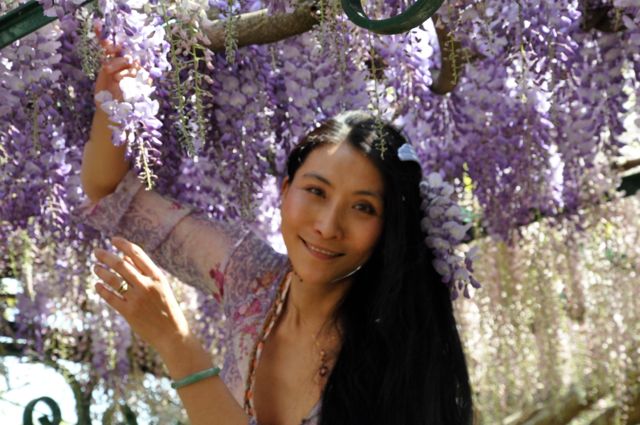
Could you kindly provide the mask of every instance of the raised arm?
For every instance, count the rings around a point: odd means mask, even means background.
[[[125,146],[116,147],[111,142],[112,133],[109,127],[110,122],[108,116],[96,101],[96,110],[93,119],[90,137],[84,148],[81,173],[81,180],[84,191],[91,200],[95,202],[113,192],[131,166],[125,158]],[[95,93],[106,90],[116,99],[122,100],[122,93],[119,87],[120,80],[128,76],[134,76],[136,72],[135,66],[129,64],[126,58],[114,56],[106,61],[100,69],[96,82]]]
[[[106,235],[119,235],[141,246],[157,264],[183,282],[212,294],[218,301],[222,301],[224,279],[223,274],[228,257],[248,234],[241,227],[211,220],[203,214],[194,211],[190,207],[145,189],[134,172],[130,171],[125,176],[115,191],[98,202],[85,207],[84,218],[86,222]]]
[[[241,232],[225,224],[212,222],[169,199],[164,198],[153,191],[144,191],[125,157],[125,146],[117,147],[111,142],[112,133],[108,116],[97,102],[89,140],[84,147],[81,175],[82,186],[91,203],[85,207],[84,215],[87,222],[107,235],[119,234],[142,246],[159,265],[182,281],[213,293],[220,301],[223,291],[221,269],[226,258],[236,241],[242,238]],[[108,58],[102,66],[96,80],[95,93],[107,90],[116,100],[122,100],[122,93],[118,83],[124,78],[136,76],[137,66],[129,63],[128,59],[119,55],[119,50],[108,43],[102,43]]]

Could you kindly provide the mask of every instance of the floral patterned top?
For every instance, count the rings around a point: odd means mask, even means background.
[[[240,226],[213,221],[187,207],[154,192],[143,189],[134,172],[130,171],[123,179],[115,191],[98,202],[85,205],[82,209],[83,220],[106,235],[120,235],[141,246],[157,264],[183,282],[209,293],[220,303],[226,317],[226,334],[228,343],[220,376],[237,401],[251,417],[249,425],[257,425],[253,403],[254,372],[259,361],[262,347],[281,311],[289,289],[289,266],[287,257],[276,252],[263,240]],[[319,401],[302,421],[300,425],[317,425],[321,406]],[[226,251],[226,258],[216,258],[212,253]],[[227,249],[211,249],[218,247]]]

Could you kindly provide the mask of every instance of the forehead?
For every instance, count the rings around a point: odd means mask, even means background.
[[[296,174],[301,176],[307,173],[315,173],[324,177],[333,184],[357,190],[364,189],[383,193],[383,177],[371,160],[362,152],[353,147],[347,141],[336,144],[324,144],[311,151]]]

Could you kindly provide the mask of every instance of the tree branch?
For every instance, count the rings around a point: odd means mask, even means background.
[[[433,15],[433,19],[438,41],[440,47],[441,65],[440,70],[436,78],[431,87],[432,92],[439,95],[444,95],[454,90],[460,79],[463,69],[466,64],[478,59],[479,55],[475,54],[471,55],[469,51],[462,48],[461,43],[456,40],[451,30],[439,19],[437,15]]]
[[[595,29],[602,32],[609,33],[613,33],[626,30],[626,29],[621,18],[620,12],[610,5],[589,5],[587,0],[583,0],[581,3],[582,15],[582,20],[580,24],[581,29],[586,32]]]
[[[614,165],[614,169],[618,171],[624,172],[634,168],[640,166],[640,158],[636,158],[636,159],[626,161],[626,162],[621,163]]]
[[[564,424],[568,423],[581,412],[587,409],[597,400],[601,398],[599,395],[595,396],[583,397],[577,389],[573,387],[563,396],[555,400],[551,400],[539,405],[537,409],[521,419],[510,424],[513,425],[543,425]]]
[[[236,39],[238,48],[251,45],[260,45],[273,43],[310,31],[314,26],[319,24],[317,2],[310,0],[305,0],[291,13],[268,15],[266,9],[239,15],[235,23]],[[441,69],[430,89],[436,94],[443,95],[452,91],[458,83],[461,72],[465,64],[473,60],[462,48],[460,42],[455,40],[450,30],[434,15],[433,17],[440,46],[441,56]],[[205,46],[215,52],[225,52],[225,36],[228,22],[218,19],[203,26],[204,32],[209,41]]]
[[[291,13],[268,15],[266,9],[239,15],[236,19],[235,26],[238,48],[250,45],[259,45],[273,43],[311,30],[319,21],[316,14],[318,6],[315,1],[305,0]],[[204,26],[204,32],[210,42],[206,47],[215,52],[225,52],[225,35],[227,23],[222,20],[216,20]]]
[[[431,86],[431,90],[436,94],[443,95],[453,91],[459,80],[459,74],[463,66],[461,52],[461,44],[453,38],[452,32],[445,26],[443,22],[434,15],[433,18],[440,50],[441,62],[440,70],[435,80]]]
[[[610,394],[597,391],[595,393],[587,392],[583,395],[576,387],[571,387],[568,392],[558,398],[537,403],[529,408],[514,414],[504,420],[501,425],[551,425],[571,423],[574,418],[586,411],[600,409],[594,406],[597,402],[611,396]],[[628,420],[624,423],[629,425],[638,423],[640,419],[640,393],[635,392],[629,403]],[[603,425],[611,423],[610,420],[620,406],[617,402],[615,405],[607,408],[600,415],[588,423],[591,425]]]

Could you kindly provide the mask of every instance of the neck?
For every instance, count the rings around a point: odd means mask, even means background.
[[[329,332],[335,327],[329,325],[336,306],[351,284],[351,280],[349,279],[324,284],[308,283],[301,280],[294,271],[284,310],[282,314],[283,324],[290,332],[301,333],[317,336],[322,333]]]

